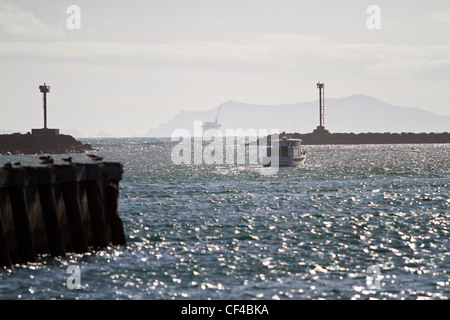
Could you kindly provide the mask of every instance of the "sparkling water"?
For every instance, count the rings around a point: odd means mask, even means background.
[[[70,254],[62,258],[39,257],[39,261],[0,270],[0,299],[300,299],[448,299],[450,295],[450,242],[449,238],[450,200],[450,144],[396,145],[346,145],[306,146],[308,158],[302,166],[295,168],[280,168],[275,175],[262,175],[258,164],[205,164],[175,165],[171,160],[171,151],[176,143],[164,138],[122,138],[118,139],[86,139],[106,160],[123,162],[125,175],[120,183],[119,214],[123,221],[127,240],[127,246],[114,246],[84,254]],[[20,161],[24,164],[38,163],[38,156],[0,156],[1,163]],[[78,287],[71,286],[71,265],[79,268]],[[75,161],[89,161],[86,155],[72,155]],[[56,161],[62,156],[53,156]]]

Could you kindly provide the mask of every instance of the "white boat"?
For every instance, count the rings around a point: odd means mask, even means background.
[[[219,129],[221,128],[221,124],[218,123],[217,120],[214,122],[203,122],[202,127],[203,132],[204,132],[210,129]]]
[[[295,167],[301,165],[306,159],[306,151],[302,149],[301,145],[302,139],[291,139],[284,137],[279,140],[279,160],[278,167]],[[271,159],[272,153],[271,146],[267,146],[267,153],[263,160],[263,166],[268,167],[272,166]]]
[[[219,129],[221,128],[221,124],[218,122],[218,118],[220,113],[221,107],[219,107],[218,113],[216,117],[214,122],[203,122],[202,127],[203,132],[204,132],[210,129]]]

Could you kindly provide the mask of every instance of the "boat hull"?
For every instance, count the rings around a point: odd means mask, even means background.
[[[278,148],[277,146],[279,152],[272,154],[271,150],[273,146],[272,145],[267,148],[267,154],[263,160],[263,167],[269,167],[273,166],[280,167],[296,167],[302,164],[306,159],[306,152],[301,149],[301,139],[288,139],[284,137],[278,141]],[[278,163],[272,163],[272,160],[278,158]]]
[[[301,156],[303,157],[298,157],[288,158],[280,157],[278,165],[278,167],[295,167],[299,166],[305,162],[306,158],[306,156]],[[263,165],[263,167],[271,167],[272,165],[271,161],[266,161]]]

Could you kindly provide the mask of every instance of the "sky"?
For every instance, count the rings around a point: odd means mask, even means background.
[[[325,82],[325,98],[339,98],[357,94],[365,94],[395,105],[421,108],[442,115],[450,114],[450,0],[410,1],[350,0],[346,1],[260,0],[164,0],[130,1],[70,0],[0,0],[0,130],[26,131],[43,126],[42,95],[37,87],[44,83],[52,87],[48,96],[48,127],[77,130],[87,137],[95,137],[100,130],[122,137],[146,134],[148,130],[168,121],[181,111],[210,110],[229,100],[253,104],[271,105],[315,101],[318,95],[316,82]],[[67,10],[76,5],[80,11]]]

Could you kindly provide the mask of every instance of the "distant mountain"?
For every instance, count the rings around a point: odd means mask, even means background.
[[[325,128],[333,133],[390,132],[394,133],[409,132],[450,132],[450,117],[436,114],[417,108],[406,107],[391,105],[374,98],[363,95],[352,95],[352,96],[336,99],[329,98],[325,100]],[[205,111],[182,111],[171,120],[155,129],[149,130],[146,135],[158,137],[170,137],[173,131],[180,128],[187,129],[193,136],[194,132],[194,121],[213,122],[221,107],[220,115],[218,121],[222,126],[223,133],[227,129],[277,129],[281,132],[293,132],[295,127],[295,131],[301,133],[311,132],[319,125],[319,112],[318,101],[277,105],[254,105],[233,101],[228,101],[213,109]]]

